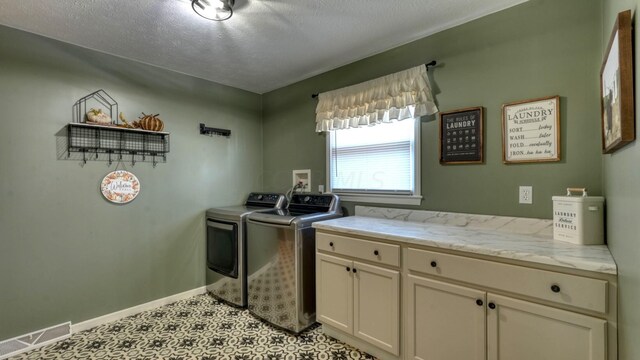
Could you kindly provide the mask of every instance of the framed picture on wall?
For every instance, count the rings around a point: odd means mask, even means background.
[[[483,128],[484,114],[483,107],[471,107],[462,109],[445,112],[440,112],[439,119],[440,164],[464,164],[483,163]]]
[[[512,163],[551,162],[560,161],[560,99],[558,95],[548,97],[526,100],[505,104],[502,107],[503,162],[507,164]]]
[[[633,86],[633,64],[631,18],[631,10],[619,13],[611,35],[600,72],[602,149],[604,153],[611,153],[635,139],[634,91]]]

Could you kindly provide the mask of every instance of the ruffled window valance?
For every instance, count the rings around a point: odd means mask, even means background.
[[[434,114],[438,111],[431,91],[425,66],[421,65],[409,69],[351,86],[319,94],[316,112],[316,131],[321,132],[355,127],[376,125],[376,124]]]

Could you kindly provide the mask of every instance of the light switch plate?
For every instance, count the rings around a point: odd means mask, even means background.
[[[532,186],[520,186],[519,189],[519,203],[522,204],[532,204],[533,192]]]

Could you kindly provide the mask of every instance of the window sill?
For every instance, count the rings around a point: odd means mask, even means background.
[[[371,203],[386,204],[409,205],[417,206],[420,205],[423,197],[415,195],[401,195],[379,194],[362,194],[344,193],[340,193],[336,192],[335,194],[338,195],[341,201]]]

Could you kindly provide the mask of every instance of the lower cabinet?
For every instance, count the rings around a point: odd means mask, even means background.
[[[607,322],[602,319],[498,295],[488,294],[487,352],[489,360],[505,360],[509,359],[530,360],[602,360],[607,359],[607,334],[606,330]]]
[[[616,360],[617,354],[617,283],[615,276],[579,271],[558,271],[528,263],[519,265],[416,246],[318,231],[316,241],[316,313],[325,333],[384,360]]]
[[[399,304],[400,292],[400,272],[358,262],[354,262],[353,266],[356,271],[354,275],[354,328],[353,335],[397,356],[400,350],[399,335],[400,308]]]
[[[407,359],[437,360],[446,359],[485,360],[486,347],[486,293],[481,291],[421,277],[409,275],[405,284],[407,353]]]
[[[352,261],[321,254],[316,255],[316,317],[317,321],[333,327],[349,334],[353,334],[353,294],[354,290],[353,285],[352,271],[353,263]]]
[[[400,351],[400,322],[400,272],[366,263],[323,254],[317,254],[316,261],[317,270],[316,289],[317,303],[316,316],[318,321],[369,343],[394,355],[399,355]]]
[[[408,359],[435,360],[456,359],[521,360],[606,360],[606,320],[490,293],[433,279],[409,274],[407,278],[405,296],[407,313],[406,322],[406,346]]]

